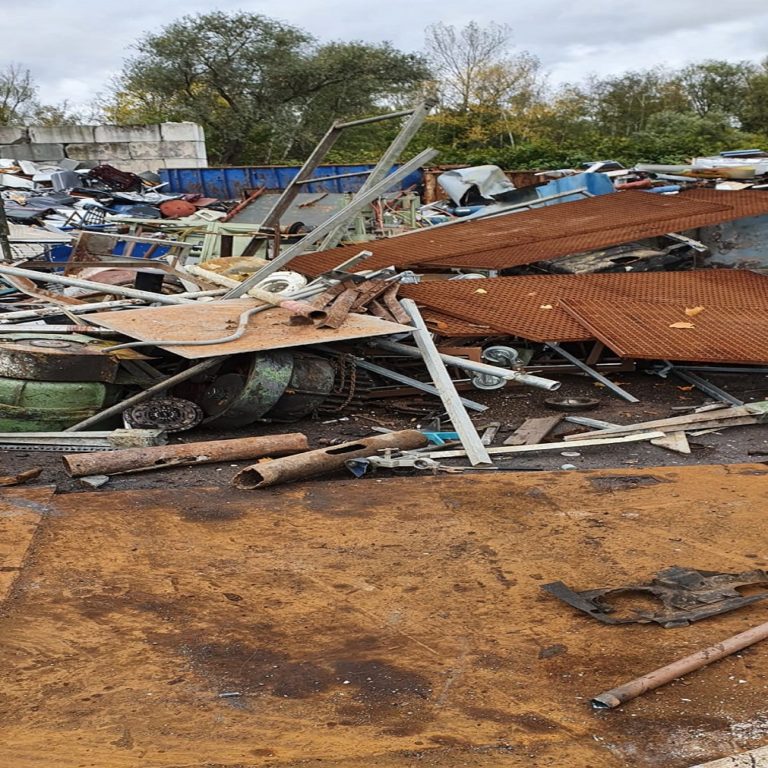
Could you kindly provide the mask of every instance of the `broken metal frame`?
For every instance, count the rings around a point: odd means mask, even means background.
[[[437,150],[429,148],[402,165],[397,170],[377,184],[373,186],[363,195],[359,195],[349,202],[345,207],[284,251],[224,296],[225,299],[238,298],[274,272],[282,268],[293,259],[304,252],[353,216],[403,178],[437,155]]]
[[[315,179],[311,177],[346,129],[404,117],[411,118],[371,172],[363,187],[366,191],[380,182],[423,122],[432,106],[432,102],[425,101],[412,109],[399,111],[345,122],[334,122],[294,177],[286,187],[262,220],[260,227],[270,227],[279,228],[280,220],[298,194],[302,185],[342,177],[346,175],[320,177]],[[253,255],[258,244],[255,239],[246,246],[243,256]],[[331,237],[336,228],[326,232]],[[363,188],[357,194],[363,193]]]
[[[562,348],[559,343],[551,342],[547,342],[546,346],[556,352],[588,375],[604,385],[615,394],[628,402],[636,403],[640,400],[625,390],[573,355]]]

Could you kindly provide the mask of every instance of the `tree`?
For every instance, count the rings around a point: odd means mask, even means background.
[[[736,119],[743,108],[743,102],[749,87],[749,80],[755,71],[754,65],[748,62],[731,63],[726,61],[708,60],[684,67],[679,74],[679,80],[694,112],[701,117],[711,113],[718,113]]]
[[[146,34],[136,45],[137,55],[127,61],[104,111],[108,118],[117,122],[155,122],[165,120],[192,120],[205,126],[210,157],[216,162],[231,163],[278,161],[289,155],[303,155],[334,119],[375,109],[392,96],[415,85],[427,72],[418,57],[408,56],[385,44],[376,46],[359,43],[333,43],[320,47],[306,31],[256,14],[215,12],[184,17],[155,33]]]
[[[0,125],[22,125],[27,121],[35,105],[36,89],[29,69],[24,68],[18,64],[11,63],[4,71],[0,72]]]

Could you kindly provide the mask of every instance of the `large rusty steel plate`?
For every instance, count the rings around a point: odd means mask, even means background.
[[[572,298],[561,301],[561,307],[596,338],[623,358],[650,359],[661,359],[687,362],[757,364],[768,363],[768,312],[741,308],[706,305],[694,316],[687,315],[686,310],[697,310],[692,306],[623,300],[619,302],[577,300]]]
[[[744,217],[768,214],[768,192],[758,191],[729,192],[712,190],[705,194],[684,193],[674,196],[662,196],[640,191],[628,191],[513,213],[483,220],[469,221],[424,230],[388,239],[338,248],[299,257],[291,262],[291,268],[311,275],[332,269],[364,248],[373,252],[373,256],[360,264],[357,269],[376,269],[388,266],[505,269],[675,232],[685,231]]]
[[[208,341],[229,336],[236,330],[239,317],[244,311],[259,303],[249,299],[238,299],[100,313],[89,315],[89,320],[96,324],[119,332],[139,341],[156,341],[158,346],[185,358],[194,359],[286,348],[412,331],[410,327],[366,315],[350,314],[339,329],[322,328],[312,325],[289,325],[290,314],[287,310],[276,308],[251,316],[244,335],[236,340],[219,344],[178,346],[164,345],[163,341]]]
[[[590,696],[766,620],[765,605],[757,604],[681,629],[602,625],[546,594],[540,586],[559,579],[578,588],[636,583],[673,564],[734,573],[765,566],[764,518],[768,489],[765,465],[633,469],[313,482],[266,492],[235,492],[219,487],[87,492],[53,496],[0,619],[0,765],[9,768],[236,768],[463,768],[679,768],[767,743],[768,648],[763,644],[719,662],[599,717],[589,709]]]
[[[701,270],[689,272],[616,273],[603,274],[523,276],[460,281],[433,281],[401,286],[401,294],[415,300],[419,305],[466,322],[489,326],[495,333],[516,336],[537,342],[556,341],[584,341],[594,338],[594,333],[559,306],[559,301],[574,299],[601,302],[622,302],[626,300],[649,302],[671,302],[689,306],[714,305],[745,309],[768,315],[768,277],[747,271],[727,270]]]

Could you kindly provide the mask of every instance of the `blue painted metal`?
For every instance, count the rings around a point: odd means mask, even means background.
[[[159,174],[162,180],[168,184],[165,190],[172,193],[197,194],[220,199],[240,199],[245,190],[264,186],[269,190],[283,190],[298,172],[299,166],[235,167],[160,169]],[[325,192],[348,193],[359,191],[366,177],[362,175],[302,185],[302,191],[314,193]],[[321,165],[316,171],[315,178],[373,170],[374,165]],[[394,188],[402,190],[422,183],[422,173],[418,171],[406,177]],[[399,166],[393,166],[393,171]]]
[[[535,188],[536,193],[540,199],[578,189],[584,188],[592,195],[612,194],[615,190],[611,178],[602,173],[582,173],[564,177]],[[545,202],[544,205],[555,205],[584,199],[582,195],[577,193]]]

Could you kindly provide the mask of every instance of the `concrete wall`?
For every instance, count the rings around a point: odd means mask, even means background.
[[[138,172],[168,168],[208,167],[203,128],[194,122],[135,126],[115,126],[111,125],[89,126],[82,125],[49,127],[0,127],[0,158],[41,162],[58,162],[66,158],[92,164],[104,162],[126,171]]]

